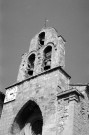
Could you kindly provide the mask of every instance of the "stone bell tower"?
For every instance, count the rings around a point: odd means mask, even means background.
[[[6,88],[6,94],[4,102],[4,105],[0,122],[0,135],[75,135],[73,134],[74,124],[75,106],[77,106],[77,102],[79,101],[79,97],[83,98],[83,96],[81,92],[74,88],[72,89],[69,88],[70,76],[66,73],[64,69],[65,65],[65,42],[64,38],[60,35],[58,35],[57,31],[53,28],[44,28],[31,40],[30,44],[29,51],[22,56],[22,61],[20,65],[19,72],[17,78],[17,83],[13,84],[13,85]],[[74,134],[77,135],[81,135],[79,134]]]
[[[40,33],[37,34],[31,41],[30,45],[29,52],[24,54],[22,57],[22,61],[20,66],[19,73],[17,79],[18,82],[28,78],[32,76],[34,76],[42,73],[59,66],[64,69],[65,65],[65,45],[64,47],[65,42],[64,38],[60,35],[60,37],[57,32],[54,28],[45,28],[41,30]]]
[[[65,64],[65,45],[64,47],[65,42],[64,38],[60,35],[58,35],[57,31],[53,28],[44,28],[31,40],[30,44],[29,51],[22,56],[22,61],[20,65],[19,72],[17,78],[17,83],[13,85],[6,88],[6,93],[3,110],[1,120],[3,123],[1,130],[0,128],[1,135],[58,135],[60,134],[58,133],[63,131],[63,127],[59,126],[59,123],[64,122],[60,120],[62,113],[60,110],[62,106],[62,104],[68,104],[66,97],[64,102],[61,98],[61,93],[64,91],[68,90],[70,77],[64,70]],[[65,109],[66,113],[65,112],[66,117],[64,121],[65,121],[66,125],[64,126],[69,126],[67,125],[68,117],[68,111],[71,106],[66,105]]]
[[[47,135],[47,134],[52,135],[56,135],[58,131],[58,125],[57,127],[58,121],[58,113],[57,108],[58,110],[58,101],[57,97],[59,93],[67,89],[68,89],[69,82],[70,76],[64,71],[65,63],[65,45],[64,47],[65,42],[64,38],[60,35],[60,37],[57,32],[54,28],[44,28],[31,40],[30,45],[29,52],[24,54],[22,57],[22,61],[20,66],[18,75],[17,80],[18,84],[20,84],[18,89],[18,91],[23,94],[17,94],[17,96],[16,100],[18,101],[16,105],[16,109],[19,101],[23,102],[18,108],[16,113],[16,117],[14,121],[18,126],[19,128],[21,125],[21,132],[23,132],[27,135],[28,135],[30,131],[34,133],[34,134]],[[23,100],[19,99],[23,97]],[[18,122],[22,120],[24,122]],[[28,128],[30,125],[31,129]],[[14,126],[16,124],[13,124],[13,128]],[[31,110],[29,110],[30,108],[31,106]],[[22,110],[21,114],[20,113],[21,110]],[[25,119],[24,117],[26,117],[26,121]],[[19,96],[22,95],[21,97]]]

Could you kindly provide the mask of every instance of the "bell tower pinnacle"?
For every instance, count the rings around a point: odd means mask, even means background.
[[[63,37],[61,35],[59,36],[56,30],[53,28],[47,27],[49,28],[44,27],[39,33],[35,35],[35,37],[31,40],[29,50],[29,52],[25,53],[22,58],[22,61],[20,67],[18,76],[17,81],[21,81],[31,76],[36,75],[40,73],[44,72],[53,68],[59,66],[64,69],[65,65],[65,41]],[[45,20],[45,25],[46,27],[46,22],[49,20]]]
[[[45,18],[44,27],[45,29],[47,26],[47,22],[50,21]]]

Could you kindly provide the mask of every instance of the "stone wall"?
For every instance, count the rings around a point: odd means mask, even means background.
[[[1,117],[3,106],[5,96],[1,91],[0,93],[0,117]]]
[[[43,126],[42,135],[48,135],[46,134],[53,135],[67,135],[65,134],[72,135],[88,135],[89,133],[89,102],[88,95],[86,91],[86,88],[82,93],[76,89],[73,88],[68,90],[64,90],[67,88],[65,84],[64,86],[66,87],[61,87],[61,83],[59,82],[61,77],[61,72],[58,71],[60,70],[55,70],[54,72],[50,72],[46,74],[39,75],[38,77],[35,77],[20,84],[16,85],[18,88],[17,97],[16,95],[16,100],[9,102],[4,104],[2,115],[0,123],[0,135],[12,135],[11,130],[14,120],[18,114],[18,113],[29,100],[33,101],[39,106],[42,113],[43,121]],[[26,130],[26,126],[25,129],[20,131],[20,134],[23,135],[25,130]],[[17,129],[17,124],[16,127]]]
[[[9,102],[11,103],[4,104],[2,113],[0,123],[0,135],[8,135],[9,130],[14,117],[13,108],[14,102]]]
[[[86,86],[84,90],[83,88],[82,94],[83,92],[84,97],[80,98],[82,97],[80,97],[78,102],[75,103],[74,112],[74,125],[73,123],[74,129],[73,127],[74,131],[73,129],[74,132],[73,135],[88,135],[89,133],[89,102],[88,95],[89,97],[88,93],[86,93],[87,88]]]
[[[15,87],[17,87],[17,93],[16,100],[9,102],[5,103],[4,106],[2,114],[1,123],[0,122],[2,128],[0,129],[2,134],[0,135],[7,135],[8,129],[10,132],[10,128],[13,123],[13,121],[16,116],[23,106],[30,100],[36,102],[37,104],[40,108],[41,109],[44,123],[43,130],[46,128],[47,130],[46,131],[51,134],[52,134],[52,131],[54,135],[54,130],[50,130],[52,129],[52,122],[55,126],[56,129],[55,120],[56,122],[57,100],[57,95],[62,91],[67,88],[69,80],[69,78],[68,78],[64,75],[66,77],[62,77],[63,75],[64,74],[60,72],[62,71],[58,69],[53,70],[55,71],[48,71],[47,73],[41,74],[38,76],[32,77],[32,79],[28,80],[25,81],[21,83],[16,85],[17,86],[12,86],[12,88]],[[64,84],[64,88],[62,85],[60,78],[63,78]],[[6,124],[6,120],[7,118],[7,122]],[[60,84],[60,89],[59,87]],[[6,130],[3,129],[5,128]],[[2,122],[3,120],[3,124]],[[53,127],[54,129],[54,126]],[[55,131],[56,133],[56,130]]]

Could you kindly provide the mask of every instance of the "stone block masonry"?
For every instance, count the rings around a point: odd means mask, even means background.
[[[0,117],[1,115],[0,122],[0,135],[89,135],[89,87],[88,85],[84,86],[77,85],[73,86],[70,86],[70,79],[71,77],[66,73],[64,69],[65,65],[65,45],[64,47],[65,42],[64,38],[60,35],[60,37],[57,32],[54,28],[44,28],[31,40],[30,44],[29,51],[22,56],[22,60],[20,66],[16,84],[14,84],[6,89],[5,99],[1,100],[1,96],[0,98]],[[4,105],[1,101],[2,101],[4,100]],[[2,104],[3,106],[3,111],[2,108]]]

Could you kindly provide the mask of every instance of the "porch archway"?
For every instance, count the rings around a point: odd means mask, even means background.
[[[28,124],[29,125],[30,125],[29,129],[30,128],[28,131],[24,132],[24,135],[28,135],[28,134],[30,135],[32,132],[32,135],[42,135],[43,119],[41,111],[39,107],[36,103],[36,102],[30,100],[30,101],[27,102],[21,109],[18,113],[16,117],[15,118],[15,119],[11,128],[11,131],[12,135],[16,135],[20,133],[20,131],[24,129],[25,127],[25,131]],[[25,133],[28,132],[30,133]],[[31,128],[31,132],[30,130]]]

